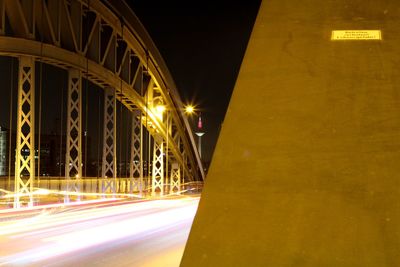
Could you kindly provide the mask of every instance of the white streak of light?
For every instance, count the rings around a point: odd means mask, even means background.
[[[28,264],[84,249],[126,238],[131,238],[139,240],[145,236],[158,231],[163,231],[193,219],[198,203],[198,199],[187,199],[152,201],[98,208],[94,205],[93,209],[79,210],[69,210],[57,214],[43,213],[33,218],[22,219],[0,228],[2,239],[0,239],[0,248],[9,241],[15,251],[10,250],[8,256],[0,252],[0,265],[15,264]],[[35,240],[29,248],[18,252],[18,242],[25,242],[22,240]]]

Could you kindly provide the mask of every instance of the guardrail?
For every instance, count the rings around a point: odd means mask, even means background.
[[[36,179],[34,183],[34,188],[41,189],[56,191],[66,191],[68,187],[68,181],[63,177],[41,177],[41,180]],[[111,192],[102,192],[102,185],[107,179],[102,178],[90,177],[85,177],[79,180],[79,181],[82,194],[83,193],[113,193]],[[116,178],[116,192],[114,192],[118,194],[141,193],[137,188],[131,190],[131,186],[136,183],[131,183],[131,178]],[[188,192],[188,191],[197,193],[201,192],[203,186],[203,182],[195,181],[192,182],[181,184],[181,191]],[[14,177],[11,177],[10,182],[7,177],[0,177],[0,189],[5,190],[1,192],[14,192]],[[149,179],[143,179],[142,188],[141,192],[144,193],[151,192],[151,182],[148,184]],[[170,184],[165,184],[164,192],[170,192]]]

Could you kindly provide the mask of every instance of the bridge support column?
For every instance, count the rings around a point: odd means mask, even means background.
[[[66,188],[67,194],[66,201],[69,202],[69,193],[72,192],[79,193],[82,175],[82,140],[81,136],[82,124],[82,92],[81,71],[74,69],[69,69],[68,74],[68,91],[67,124],[66,149],[66,156],[65,175],[67,182]]]
[[[172,179],[170,176],[170,170],[169,168],[171,164],[169,161],[170,159],[170,149],[169,145],[170,143],[169,136],[171,136],[172,130],[172,118],[168,109],[167,107],[165,114],[166,112],[166,127],[167,131],[166,142],[165,154],[166,158],[165,163],[166,161],[165,172],[165,190],[168,192],[172,191]]]
[[[33,205],[33,199],[32,195],[35,176],[35,146],[34,144],[35,128],[34,120],[35,116],[34,112],[35,108],[35,62],[33,57],[20,57],[19,61],[18,92],[17,132],[16,147],[15,188],[14,208],[19,208],[21,194],[29,194],[29,205]]]
[[[103,180],[102,187],[102,192],[104,193],[109,192],[116,193],[116,162],[117,164],[116,157],[116,103],[115,90],[111,88],[105,88],[104,93],[104,114],[103,149],[102,172],[102,176]]]
[[[173,192],[177,191],[179,194],[180,190],[181,184],[180,167],[178,163],[172,163],[171,166],[171,171],[170,178],[171,184],[170,191]]]
[[[130,193],[137,191],[141,194],[143,187],[143,154],[142,150],[143,146],[143,128],[141,120],[142,118],[142,114],[140,110],[133,112],[132,117],[131,155],[130,160]]]
[[[182,156],[183,158],[184,166],[182,166],[182,171],[181,180],[183,183],[184,185],[185,181],[185,167],[183,167],[187,165],[187,157],[185,152],[183,152]]]
[[[152,195],[154,195],[159,192],[162,196],[164,192],[164,149],[163,138],[160,136],[155,136],[154,139],[153,157],[152,170]]]

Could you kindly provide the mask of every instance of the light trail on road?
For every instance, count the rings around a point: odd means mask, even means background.
[[[82,204],[73,206],[55,205],[42,209],[7,210],[0,213],[0,266],[69,266],[77,264],[83,266],[178,266],[197,207],[199,199],[198,197],[180,197],[182,198],[144,201],[139,201],[116,200]]]

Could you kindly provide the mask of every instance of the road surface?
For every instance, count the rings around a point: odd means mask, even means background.
[[[0,210],[0,266],[164,266],[179,266],[183,251],[198,203],[199,197],[182,197],[177,199],[155,200],[138,202],[122,200],[95,201],[79,205],[49,205],[44,208],[14,210]]]

